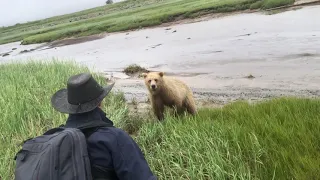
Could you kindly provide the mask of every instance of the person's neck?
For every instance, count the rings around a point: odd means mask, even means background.
[[[97,108],[89,112],[80,114],[70,114],[67,120],[65,127],[71,127],[81,129],[94,127],[101,126],[108,126],[113,125],[113,122],[106,117],[106,113],[101,109],[98,106]]]

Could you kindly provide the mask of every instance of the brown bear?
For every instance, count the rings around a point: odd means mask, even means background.
[[[179,80],[172,77],[164,76],[164,72],[150,72],[146,73],[141,73],[145,81],[145,85],[146,85],[149,92],[150,101],[155,115],[157,116],[158,120],[164,120],[164,108],[165,106],[176,109],[175,114],[180,114],[186,111],[194,116],[196,113],[196,108],[192,92],[190,88],[183,82]]]

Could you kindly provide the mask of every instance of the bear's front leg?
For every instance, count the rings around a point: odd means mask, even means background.
[[[165,120],[164,119],[164,105],[159,105],[158,109],[156,113],[156,115],[159,121]]]
[[[164,120],[164,105],[161,100],[160,98],[150,98],[152,99],[151,104],[152,102],[152,106],[154,113],[158,119],[160,121]]]

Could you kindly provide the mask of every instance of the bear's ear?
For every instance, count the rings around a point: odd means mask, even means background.
[[[143,73],[140,75],[144,78],[148,77],[147,76],[147,73]]]
[[[163,77],[164,73],[165,72],[159,72],[160,77]]]

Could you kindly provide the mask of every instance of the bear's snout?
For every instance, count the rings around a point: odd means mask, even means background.
[[[151,85],[151,87],[153,90],[156,89],[156,85],[152,84],[154,85]]]

